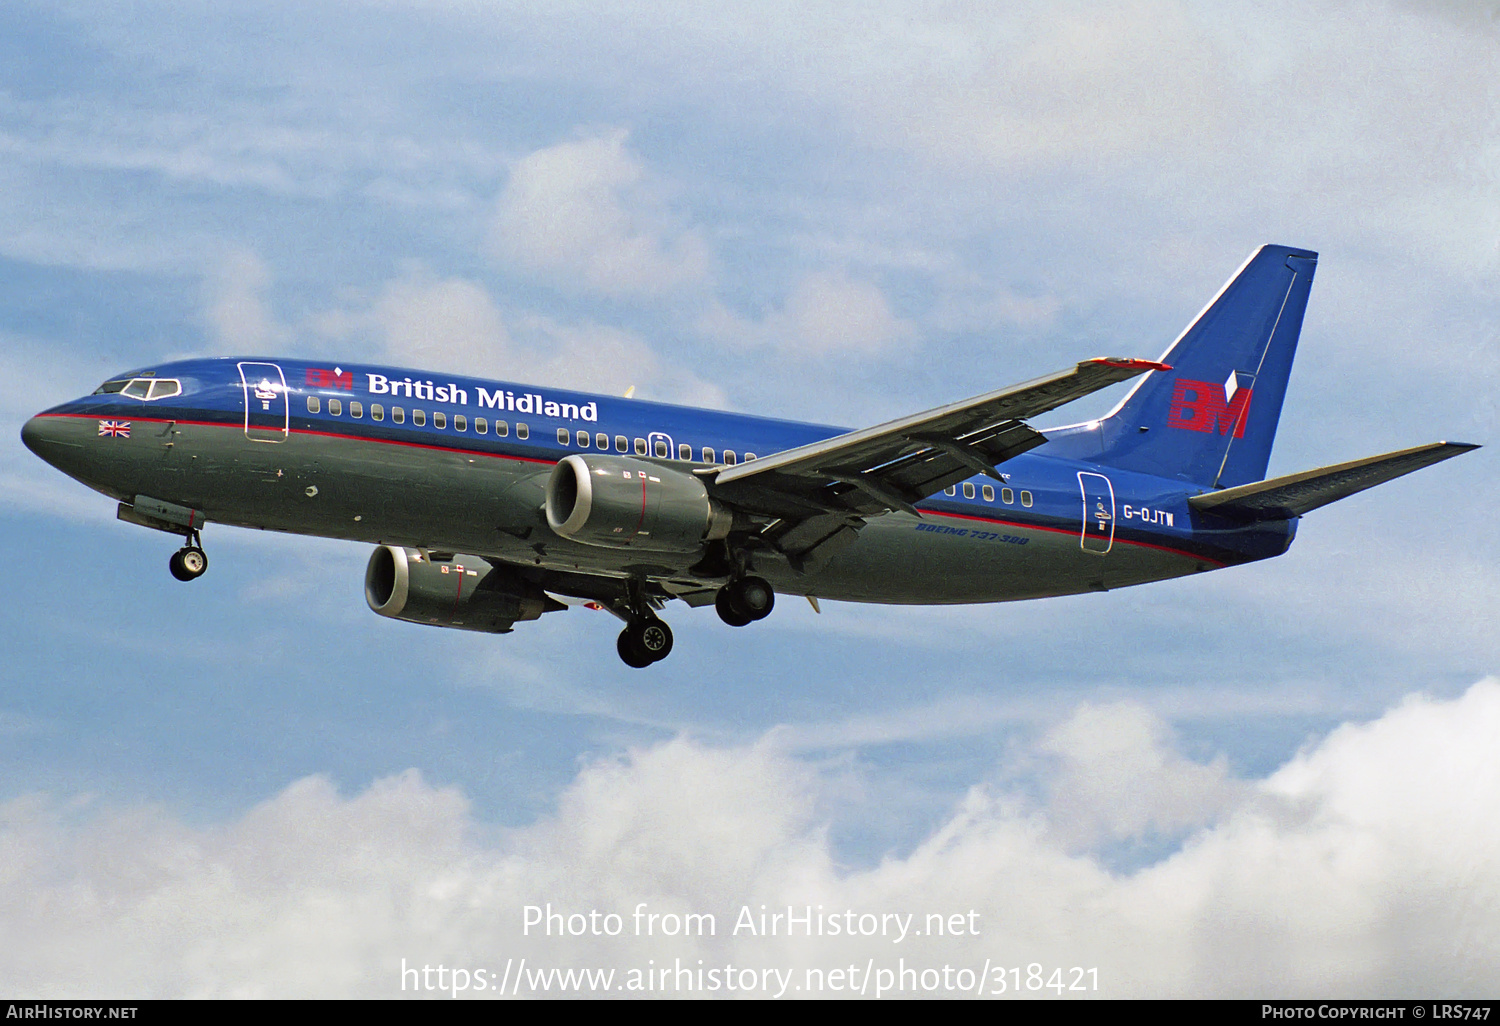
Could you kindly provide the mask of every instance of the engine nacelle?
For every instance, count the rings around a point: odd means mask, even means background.
[[[726,538],[733,524],[733,514],[710,498],[702,481],[695,475],[629,457],[571,455],[560,461],[548,481],[545,510],[550,527],[561,536],[572,541],[599,547],[693,553],[709,541]]]
[[[516,621],[538,619],[544,611],[565,607],[546,596],[540,587],[519,577],[510,567],[495,567],[481,557],[459,554],[424,555],[419,550],[387,545],[375,549],[366,568],[365,592],[368,605],[375,613],[404,621],[492,633],[508,633]]]

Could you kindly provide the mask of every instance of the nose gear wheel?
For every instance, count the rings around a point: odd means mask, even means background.
[[[185,582],[193,580],[205,574],[208,564],[208,559],[202,547],[199,532],[193,531],[187,537],[185,546],[173,554],[169,560],[169,570],[175,579]]]

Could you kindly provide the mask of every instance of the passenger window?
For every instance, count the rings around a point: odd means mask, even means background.
[[[735,451],[726,449],[723,454],[724,462],[726,466],[734,466],[737,462],[737,457]]]
[[[617,452],[622,453],[628,452],[629,448],[629,441],[626,436],[618,435],[615,438],[615,447]]]
[[[608,450],[610,442],[609,436],[602,432],[596,434],[595,439],[596,446],[601,450]]]
[[[704,447],[702,450],[702,460],[704,463],[713,464],[716,462],[716,454],[714,449],[710,447]]]
[[[591,441],[589,432],[584,430],[578,430],[576,433],[576,441],[578,446],[582,448],[589,448]]]
[[[413,411],[412,416],[414,426],[425,426],[426,422],[426,415],[425,411],[419,409]]]
[[[691,445],[684,443],[680,443],[678,447],[678,458],[683,461],[691,461],[692,457],[692,449]]]
[[[516,437],[521,440],[525,440],[529,438],[529,426],[524,423],[518,422],[516,426]]]
[[[505,421],[497,420],[495,423],[495,432],[498,437],[507,437],[509,433],[509,424]]]
[[[337,398],[330,398],[328,404],[328,409],[330,414],[336,416],[342,415],[342,401]]]
[[[403,424],[405,420],[405,413],[404,408],[398,407],[393,407],[391,411],[391,417],[394,423],[399,424]]]
[[[382,405],[378,404],[371,404],[371,416],[374,421],[383,421],[384,417],[384,409]]]
[[[963,494],[966,499],[973,499],[976,493],[974,484],[971,482],[963,482]]]
[[[984,501],[992,503],[995,498],[994,488],[988,484],[982,485],[982,493]]]
[[[1031,492],[1027,490],[1023,490],[1020,492],[1021,504],[1025,507],[1031,507],[1033,504],[1033,497]]]
[[[951,496],[956,496],[957,492],[956,486],[949,486],[944,489],[944,494]]]
[[[351,418],[358,419],[362,418],[363,414],[363,406],[361,402],[357,401],[350,401],[349,406],[349,414]]]
[[[454,419],[454,430],[457,432],[463,432],[467,431],[468,424],[466,415],[462,414],[455,414]]]
[[[306,399],[306,404],[307,412],[311,414],[318,414],[320,411],[320,399],[316,396],[309,395]]]
[[[179,382],[174,379],[158,379],[151,386],[149,399],[154,400],[180,395],[182,390]]]
[[[641,456],[647,456],[648,450],[646,440],[642,438],[636,438],[634,441],[634,447],[636,455]]]
[[[474,421],[474,429],[477,434],[486,434],[488,430],[488,423],[485,417],[476,417]]]
[[[565,428],[557,428],[557,436],[558,444],[565,446],[569,445],[571,438],[571,433],[569,429]]]
[[[445,412],[438,411],[433,413],[433,424],[436,429],[445,429],[447,425],[447,416]]]
[[[1012,489],[1008,487],[1001,488],[1001,501],[1006,504],[1012,504],[1014,501],[1014,493]]]
[[[664,459],[669,458],[670,454],[670,450],[668,444],[665,440],[657,439],[654,444],[654,453],[657,458]]]

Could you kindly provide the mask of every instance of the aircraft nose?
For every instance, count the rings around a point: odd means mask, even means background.
[[[40,447],[45,439],[45,430],[42,424],[42,419],[38,417],[33,417],[24,424],[21,433],[23,444],[35,454],[42,456]]]
[[[39,415],[31,418],[22,426],[21,437],[24,445],[36,455],[52,465],[57,466],[60,458],[67,449],[76,447],[76,443],[71,445],[62,439],[63,427],[58,418]]]

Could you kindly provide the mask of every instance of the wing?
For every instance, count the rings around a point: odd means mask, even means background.
[[[799,565],[814,556],[824,558],[851,540],[866,518],[899,509],[919,516],[915,503],[977,473],[1005,480],[995,466],[1045,442],[1044,435],[1022,422],[1090,393],[1151,370],[1168,370],[1168,365],[1139,359],[1096,358],[1050,375],[869,428],[858,430],[735,466],[709,471],[713,495],[745,511],[774,518],[761,536]]]

